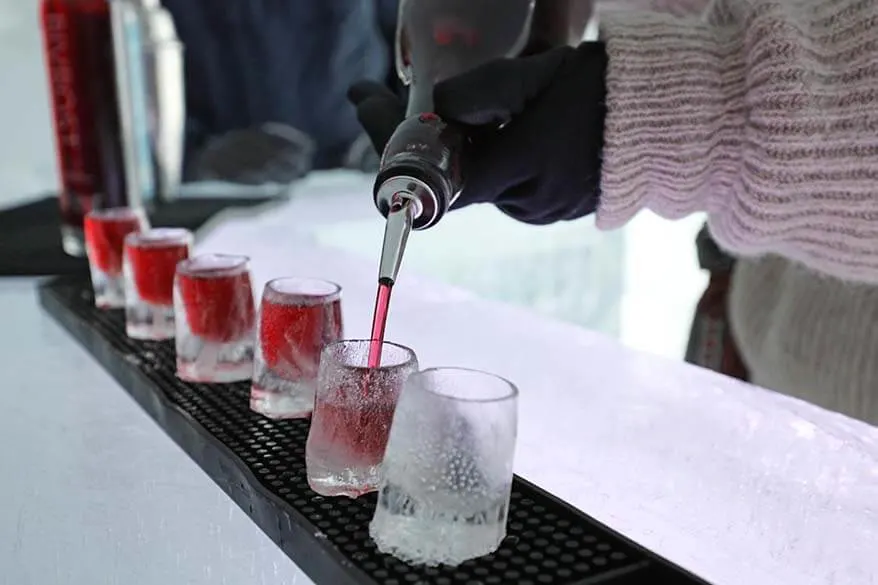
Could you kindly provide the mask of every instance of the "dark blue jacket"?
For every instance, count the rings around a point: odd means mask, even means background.
[[[307,133],[317,142],[318,150],[315,168],[329,168],[339,165],[350,144],[361,132],[353,109],[346,100],[347,87],[359,79],[388,79],[392,62],[392,40],[398,0],[162,0],[172,14],[186,49],[187,105],[189,118],[187,154],[197,150],[207,138],[270,121],[283,122]]]

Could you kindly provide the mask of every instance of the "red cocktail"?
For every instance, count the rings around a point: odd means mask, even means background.
[[[381,478],[381,466],[399,394],[406,379],[419,368],[414,351],[402,346],[385,342],[381,349],[381,361],[378,367],[367,367],[371,340],[353,341],[341,341],[327,346],[321,356],[316,397],[311,426],[306,447],[306,462],[309,484],[314,491],[322,495],[355,497],[376,490]]]
[[[248,257],[211,254],[185,260],[178,265],[174,288],[174,298],[178,376],[186,380],[204,382],[229,382],[249,379],[252,375],[255,313]]]
[[[309,416],[313,407],[320,354],[325,346],[342,338],[341,289],[337,284],[321,280],[302,278],[283,278],[270,281],[264,290],[258,323],[257,344],[250,408],[272,418],[292,418]]]
[[[124,260],[127,334],[132,338],[157,340],[174,338],[175,332],[173,297],[174,279],[178,263],[189,257],[193,241],[192,233],[188,230],[176,228],[159,228],[140,233],[129,234],[125,239],[125,256]]]
[[[148,222],[144,213],[139,210],[127,208],[114,208],[92,211],[85,217],[85,239],[95,297],[96,305],[101,308],[121,308],[125,306],[124,289],[124,280],[122,276],[124,242],[127,235],[148,229]]]

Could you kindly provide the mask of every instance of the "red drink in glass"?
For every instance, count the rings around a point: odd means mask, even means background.
[[[259,339],[265,362],[269,368],[291,379],[305,378],[315,380],[321,351],[326,344],[341,339],[343,330],[340,298],[323,305],[301,306],[265,301],[262,308]]]
[[[173,228],[158,228],[141,233],[129,234],[125,240],[125,264],[126,331],[130,338],[158,340],[174,338],[175,332],[173,297],[174,279],[178,263],[189,257],[193,241],[193,235],[189,230]]]
[[[210,254],[185,260],[178,265],[174,288],[174,298],[178,376],[189,381],[208,382],[230,382],[248,379],[252,376],[255,312],[248,257]]]
[[[268,283],[263,294],[258,323],[257,346],[251,395],[251,409],[272,418],[293,418],[309,416],[313,407],[320,355],[325,346],[342,338],[341,289],[337,284],[321,280],[305,278],[281,278]]]
[[[380,402],[360,404],[341,401],[335,402],[328,400],[318,402],[315,408],[315,415],[320,417],[321,423],[314,431],[314,442],[332,445],[332,455],[346,461],[356,460],[359,465],[374,467],[380,466],[384,456],[395,409],[395,402]],[[364,493],[372,490],[371,486],[366,486]]]
[[[208,341],[224,343],[234,340],[252,329],[254,321],[254,312],[251,283],[248,273],[206,277],[186,275],[181,275],[178,284],[189,330],[194,334]]]
[[[124,178],[120,123],[117,99],[109,4],[107,0],[42,0],[40,10],[46,66],[48,75],[61,188],[60,197],[62,244],[68,254],[79,256],[83,254],[83,220],[91,209],[130,206]]]
[[[124,279],[122,275],[124,241],[128,234],[140,232],[148,228],[148,222],[142,211],[128,208],[113,208],[101,210],[94,210],[85,217],[85,239],[95,297],[96,305],[101,308],[124,308]]]
[[[328,345],[321,355],[316,398],[306,449],[306,464],[309,484],[314,491],[322,495],[357,497],[377,489],[381,478],[381,466],[399,394],[406,379],[419,368],[413,350],[386,341],[381,348],[381,362],[377,368],[367,367],[371,340],[347,340]]]

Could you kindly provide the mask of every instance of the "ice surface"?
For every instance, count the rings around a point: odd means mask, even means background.
[[[254,378],[250,395],[250,409],[272,419],[297,418],[305,418],[310,417],[313,407],[315,395],[315,386],[313,382],[292,382],[277,376],[260,364],[256,364]]]
[[[298,305],[310,305],[331,302],[339,295],[340,289],[336,284],[325,280],[302,277],[286,277],[271,281],[266,291],[272,301],[280,303],[285,302]]]
[[[425,371],[417,378],[421,388],[430,393],[456,401],[475,402],[489,402],[517,398],[517,388],[509,382],[496,376],[475,370],[450,367],[452,368],[433,368]]]
[[[482,369],[504,376],[520,388],[520,418],[516,471],[650,548],[719,585],[746,583],[754,585],[878,584],[878,428],[673,361],[628,350],[608,338],[570,325],[549,321],[523,309],[479,300],[472,294],[419,276],[417,265],[407,265],[396,285],[387,338],[415,349],[423,366],[449,365]],[[297,274],[333,280],[345,289],[343,308],[348,337],[367,336],[370,325],[380,239],[363,244],[374,246],[375,261],[317,244],[319,226],[373,212],[368,196],[369,180],[335,175],[323,183],[317,174],[303,186],[298,198],[258,219],[232,219],[215,227],[202,242],[200,251],[224,251],[250,255],[257,287],[275,276]],[[339,194],[362,191],[362,209]],[[375,232],[380,235],[381,220],[375,215]]]
[[[184,244],[191,241],[192,235],[189,230],[182,228],[161,228],[153,228],[143,232],[132,234],[126,237],[126,243],[137,246],[154,246],[177,245]]]
[[[449,495],[434,491],[425,498],[420,498],[401,487],[392,484],[382,486],[375,515],[368,528],[381,553],[392,554],[408,563],[435,566],[441,564],[455,566],[469,560],[494,552],[505,537],[509,503],[509,487],[490,496],[461,498],[459,494]]]
[[[116,208],[96,209],[90,212],[91,216],[97,219],[114,221],[117,220],[140,219],[144,214],[139,210],[127,207],[114,207]]]
[[[182,263],[178,269],[191,274],[198,274],[222,272],[225,276],[227,271],[233,271],[238,272],[246,269],[248,259],[246,256],[225,254],[200,254]]]
[[[139,298],[135,289],[126,283],[125,307],[126,321],[126,334],[133,339],[148,340],[163,340],[172,339],[175,335],[176,331],[174,310],[172,306],[157,305],[146,302]]]
[[[122,274],[115,275],[111,275],[90,264],[90,273],[95,299],[95,304],[98,308],[109,309],[118,309],[125,307],[124,278]]]
[[[226,342],[209,341],[195,334],[190,327],[179,292],[175,289],[174,298],[175,349],[177,360],[177,375],[182,379],[190,381],[223,383],[250,380],[253,374],[253,363],[255,343],[255,324],[250,330],[243,333],[237,338]]]
[[[390,379],[400,375],[400,371],[410,368],[413,364],[417,365],[417,357],[411,348],[390,342],[383,342],[382,347],[381,362],[380,367],[383,371],[373,373],[373,383],[377,383],[379,373],[382,378]],[[370,341],[366,339],[347,339],[342,343],[332,346],[330,350],[336,363],[346,368],[367,368],[368,364]],[[352,370],[349,375],[361,376],[363,372]]]

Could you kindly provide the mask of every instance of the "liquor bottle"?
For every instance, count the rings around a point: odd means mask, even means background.
[[[84,256],[83,217],[93,208],[128,206],[130,202],[125,180],[121,134],[115,77],[110,8],[108,0],[41,0],[40,12],[46,65],[48,73],[50,101],[52,108],[60,184],[61,235],[63,248],[69,255]]]

